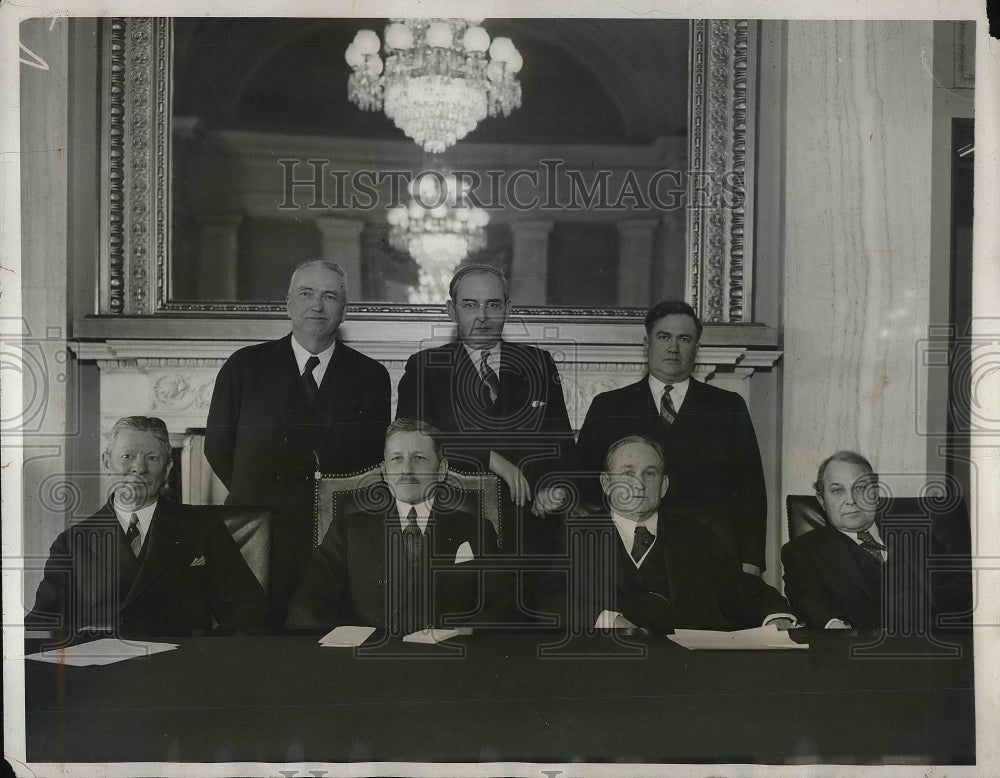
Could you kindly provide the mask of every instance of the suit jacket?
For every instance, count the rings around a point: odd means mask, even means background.
[[[586,498],[598,503],[601,495],[597,475],[602,469],[607,451],[611,444],[625,436],[638,434],[651,438],[664,447],[670,486],[663,506],[674,513],[685,513],[711,527],[725,547],[742,561],[764,568],[767,514],[767,499],[759,448],[746,404],[740,395],[691,379],[687,394],[674,422],[668,429],[662,421],[645,377],[638,382],[597,396],[590,406],[576,445],[576,468],[581,474],[581,488]]]
[[[339,625],[366,625],[396,633],[413,632],[413,625],[399,629],[405,618],[401,611],[416,587],[424,617],[420,626],[445,626],[498,613],[500,592],[484,588],[481,575],[484,558],[496,553],[496,535],[489,523],[482,527],[470,512],[433,508],[423,539],[424,552],[418,575],[409,570],[402,538],[400,519],[394,503],[384,514],[353,513],[336,520],[310,558],[289,607],[287,627],[291,629],[329,630]],[[456,554],[467,542],[475,559],[456,564]]]
[[[573,437],[557,368],[549,352],[532,346],[503,341],[499,374],[500,390],[496,406],[483,404],[481,376],[462,343],[457,341],[446,345],[421,351],[411,356],[399,384],[397,418],[417,418],[432,424],[444,433],[442,443],[450,464],[457,469],[488,470],[490,452],[495,451],[520,467],[531,485],[572,451]]]
[[[300,510],[311,516],[313,472],[350,473],[380,463],[390,410],[390,385],[387,370],[380,364],[338,341],[320,387],[320,413],[310,413],[289,336],[281,339],[246,347],[233,354],[218,373],[208,417],[204,452],[217,475],[230,490],[227,504],[270,505],[285,514]]]
[[[735,558],[726,552],[712,533],[696,521],[661,511],[654,544],[637,569],[610,516],[602,515],[567,519],[564,536],[570,550],[569,592],[558,592],[564,602],[575,603],[572,609],[585,623],[570,626],[579,629],[591,629],[602,610],[620,612],[635,625],[658,632],[670,632],[675,628],[725,630],[760,626],[768,615],[792,612],[788,602],[774,589],[755,576],[744,573]],[[541,603],[541,609],[560,612],[565,608],[555,596],[550,583]]]
[[[901,543],[890,549],[886,561],[881,563],[865,551],[849,537],[829,524],[816,528],[785,544],[782,550],[783,576],[787,595],[796,611],[811,628],[823,628],[832,618],[839,618],[862,630],[880,629],[883,625],[883,608],[895,607],[901,616],[912,615],[916,607],[933,618],[940,613],[963,613],[971,609],[971,583],[968,574],[968,547],[958,531],[946,521],[935,522],[926,548],[931,556],[948,556],[952,570],[937,570],[928,576],[924,566],[911,559],[899,559],[898,553],[914,550],[914,544]],[[894,531],[880,527],[880,534],[888,546],[887,534]]]
[[[109,500],[101,510],[60,534],[52,545],[33,608],[26,618],[28,628],[49,628],[66,637],[89,627],[135,636],[177,636],[216,630],[225,633],[263,630],[266,618],[266,599],[263,591],[222,522],[188,511],[186,507],[163,499],[158,502],[139,558],[134,557]]]

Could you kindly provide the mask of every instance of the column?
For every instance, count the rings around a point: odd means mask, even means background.
[[[244,216],[238,212],[201,212],[195,214],[199,229],[198,298],[204,300],[238,300],[237,286],[239,257],[239,227]]]
[[[652,268],[654,241],[654,233],[659,223],[657,219],[621,221],[616,224],[619,234],[619,284],[618,303],[623,306],[644,307],[649,305],[651,298]]]
[[[530,220],[532,221],[511,221],[510,226],[513,239],[512,256],[512,263],[509,280],[512,300],[519,305],[545,305],[547,298],[548,249],[548,237],[554,225],[553,221]]]
[[[362,220],[332,217],[321,217],[315,222],[321,235],[323,259],[338,263],[344,270],[347,278],[348,294],[349,299],[360,299],[362,291],[361,250],[361,233],[366,223]]]

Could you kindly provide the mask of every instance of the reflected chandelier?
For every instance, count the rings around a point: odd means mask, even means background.
[[[423,174],[409,183],[411,199],[408,205],[387,209],[390,244],[396,249],[409,252],[419,266],[419,286],[409,294],[411,303],[439,303],[447,298],[450,279],[461,261],[469,254],[482,249],[486,244],[484,229],[489,221],[489,213],[470,204],[464,192],[460,193],[455,177],[432,172]]]
[[[521,86],[516,76],[523,64],[522,57],[509,38],[499,37],[492,40],[478,19],[392,19],[384,31],[384,60],[379,56],[380,40],[373,30],[360,30],[345,52],[345,59],[354,70],[348,81],[348,98],[362,110],[384,110],[387,117],[427,152],[440,153],[460,140],[487,116],[507,115],[521,104]]]

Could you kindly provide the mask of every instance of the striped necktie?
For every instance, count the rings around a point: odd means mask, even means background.
[[[672,425],[676,418],[677,412],[670,394],[673,387],[673,384],[666,384],[660,402],[660,416],[667,428]]]
[[[498,377],[496,373],[488,363],[488,359],[490,352],[489,348],[481,350],[481,358],[480,371],[485,387],[483,394],[484,401],[488,396],[489,404],[495,404],[499,395],[500,386]]]
[[[877,542],[868,530],[863,530],[856,533],[862,549],[879,561],[881,563],[885,561],[881,553],[886,550],[885,546]]]
[[[136,513],[132,513],[126,533],[126,541],[128,542],[134,556],[138,559],[142,546],[142,542],[139,527],[139,520]]]

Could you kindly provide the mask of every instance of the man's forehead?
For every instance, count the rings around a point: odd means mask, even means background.
[[[162,441],[152,433],[135,430],[122,430],[117,434],[112,442],[112,448],[121,449],[159,448],[164,445]]]
[[[433,453],[434,449],[434,443],[432,439],[423,433],[415,431],[402,431],[394,433],[386,442],[385,447],[385,454],[400,453],[405,453],[419,450]]]
[[[639,467],[644,468],[653,467],[660,468],[661,464],[655,450],[647,445],[640,443],[631,443],[623,446],[611,454],[610,465],[612,470],[632,469]]]
[[[325,291],[336,291],[345,287],[344,278],[338,273],[328,268],[320,267],[306,267],[298,271],[292,278],[291,286],[296,289],[321,289]]]
[[[860,481],[869,481],[878,479],[876,474],[860,465],[847,462],[832,462],[828,465],[824,480],[827,487],[838,485],[842,486],[851,485]]]
[[[696,334],[697,330],[694,322],[688,315],[679,313],[675,314],[668,314],[655,321],[652,327],[652,333],[663,332],[669,334],[677,333]]]
[[[456,299],[487,300],[503,300],[503,285],[498,277],[490,273],[479,272],[470,274],[460,279],[456,287]]]

